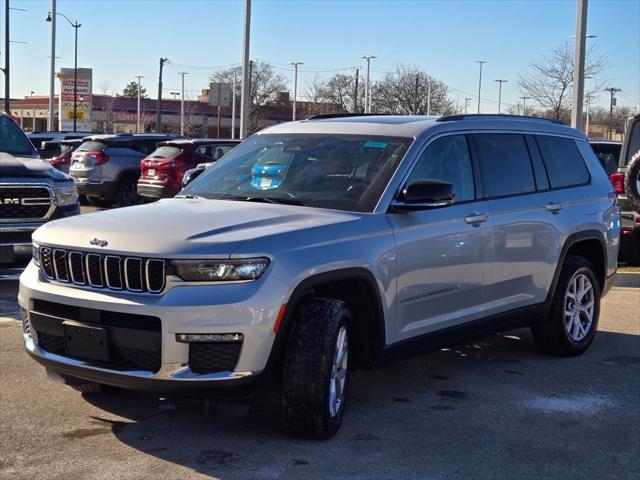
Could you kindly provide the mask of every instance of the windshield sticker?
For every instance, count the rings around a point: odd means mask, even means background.
[[[370,148],[385,149],[388,147],[388,143],[383,142],[369,141],[365,143],[364,147],[366,148]]]

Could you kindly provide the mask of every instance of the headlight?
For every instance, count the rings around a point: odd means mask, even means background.
[[[40,265],[40,255],[39,246],[35,244],[32,244],[32,258],[35,265],[39,267]]]
[[[172,262],[177,276],[186,281],[240,281],[253,280],[259,278],[264,272],[269,264],[269,259],[265,258],[255,258],[253,259],[227,260],[178,260]]]
[[[54,187],[54,189],[58,205],[61,206],[66,206],[73,205],[77,204],[79,198],[77,189],[75,185],[69,186],[58,186]]]

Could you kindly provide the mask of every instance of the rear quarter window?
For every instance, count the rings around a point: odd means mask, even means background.
[[[589,172],[574,140],[569,138],[549,136],[547,135],[536,135],[536,139],[547,171],[551,188],[558,188],[581,185],[589,182],[590,178]]]

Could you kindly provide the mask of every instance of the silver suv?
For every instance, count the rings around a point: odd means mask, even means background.
[[[323,116],[268,128],[243,142],[174,197],[151,204],[103,212],[52,223],[34,233],[34,259],[21,278],[19,300],[23,310],[25,347],[34,359],[81,391],[98,392],[106,386],[159,391],[205,389],[212,398],[244,398],[267,384],[280,392],[284,429],[297,436],[327,438],[337,432],[343,416],[351,370],[370,367],[405,353],[438,348],[474,335],[530,325],[542,351],[568,357],[585,352],[596,335],[601,297],[610,289],[616,269],[620,227],[619,209],[610,183],[582,132],[546,120],[503,116]]]
[[[115,135],[97,135],[86,137],[83,142],[72,155],[69,173],[76,183],[80,195],[85,195],[92,206],[105,207],[116,203],[122,207],[139,203],[139,197],[137,191],[137,181],[140,175],[140,165],[142,160],[155,150],[158,142],[184,137],[174,135],[156,134],[119,134]]]

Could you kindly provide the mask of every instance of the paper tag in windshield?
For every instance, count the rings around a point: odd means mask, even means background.
[[[385,149],[388,147],[388,143],[383,142],[369,141],[365,143],[364,147],[366,148],[370,148]]]

